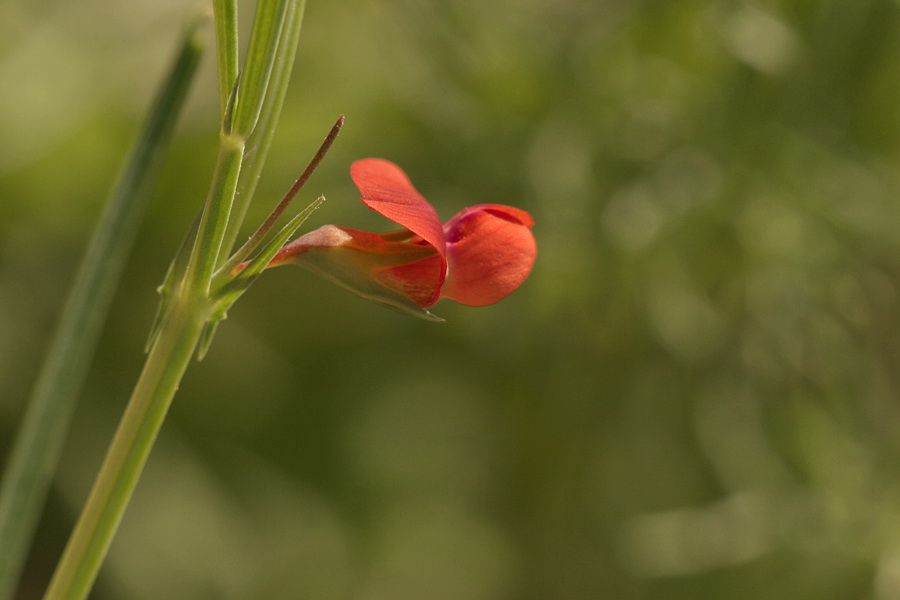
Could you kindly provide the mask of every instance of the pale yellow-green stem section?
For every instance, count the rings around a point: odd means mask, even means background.
[[[151,351],[87,501],[44,598],[48,600],[81,600],[87,597],[105,556],[185,370],[192,357],[205,321],[204,299],[179,294],[174,300]]]

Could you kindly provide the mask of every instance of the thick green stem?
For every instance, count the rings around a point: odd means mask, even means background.
[[[95,579],[182,377],[197,345],[206,318],[202,303],[180,295],[173,303],[138,381],[103,464],[44,598],[48,600],[79,600],[86,598]]]

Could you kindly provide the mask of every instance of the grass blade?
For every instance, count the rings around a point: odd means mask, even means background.
[[[144,212],[150,186],[155,180],[190,84],[194,77],[204,44],[201,28],[207,18],[199,16],[187,29],[180,51],[155,101],[132,153],[111,193],[105,210],[91,240],[64,309],[52,344],[27,405],[23,423],[14,444],[0,492],[0,600],[9,599],[17,582],[56,466],[77,396],[82,384],[112,297]]]

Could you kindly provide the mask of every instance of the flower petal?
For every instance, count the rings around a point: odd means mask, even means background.
[[[531,229],[534,219],[526,212],[512,207],[486,204],[466,208],[445,224],[444,228],[447,241],[448,275],[441,292],[441,296],[469,306],[483,306],[499,301],[517,288],[529,275],[536,257],[536,244]]]
[[[372,209],[389,219],[413,232],[438,251],[440,258],[441,269],[436,283],[435,294],[430,300],[431,305],[437,301],[439,292],[445,276],[446,266],[444,233],[440,219],[435,210],[421,194],[414,187],[402,169],[393,163],[384,159],[370,158],[357,161],[351,165],[351,177],[362,195],[361,200]]]
[[[385,286],[401,294],[423,309],[430,307],[438,300],[440,291],[436,284],[446,270],[442,258],[434,252],[433,256],[405,264],[382,269],[376,275],[377,280]]]

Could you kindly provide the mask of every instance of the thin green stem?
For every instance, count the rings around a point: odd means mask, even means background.
[[[15,442],[0,492],[0,600],[10,599],[17,581],[60,454],[77,395],[80,390],[108,308],[149,196],[148,191],[158,172],[190,83],[193,79],[205,42],[200,29],[206,18],[194,20],[188,28],[179,53],[155,101],[127,164],[113,189],[78,272],[51,346],[29,400],[23,423]]]
[[[210,281],[214,272],[231,212],[245,147],[245,141],[237,136],[221,133],[220,144],[215,173],[201,221],[186,276],[186,282],[190,289],[198,291],[204,296],[208,295]]]
[[[176,391],[196,347],[205,321],[204,314],[189,297],[180,296],[169,312],[145,365],[84,508],[43,600],[81,600],[87,597],[95,579]]]
[[[272,142],[286,94],[298,46],[305,7],[305,0],[296,0],[290,4],[278,45],[278,55],[272,69],[271,78],[255,130],[248,140],[248,153],[241,175],[233,212],[233,218],[229,225],[223,245],[226,254],[234,247],[243,221],[253,196]]]
[[[298,0],[260,0],[249,49],[240,80],[223,100],[224,113],[216,166],[208,196],[196,228],[196,238],[176,259],[163,287],[162,315],[143,371],[90,494],[45,596],[45,600],[82,600],[89,593],[188,363],[201,344],[201,352],[207,345],[216,324],[225,315],[217,313],[216,299],[211,297],[211,285],[229,225],[248,138],[262,114],[266,128],[274,128],[275,123],[265,113],[270,82],[274,72],[285,78],[289,75],[282,68],[285,50],[296,48],[296,40],[285,43],[285,21],[299,29]],[[236,32],[233,28],[233,1],[218,2],[217,29],[227,44],[219,58],[220,73],[227,81],[230,77]],[[259,137],[268,144],[272,133],[266,132]],[[296,228],[302,220],[296,219],[292,223]]]

